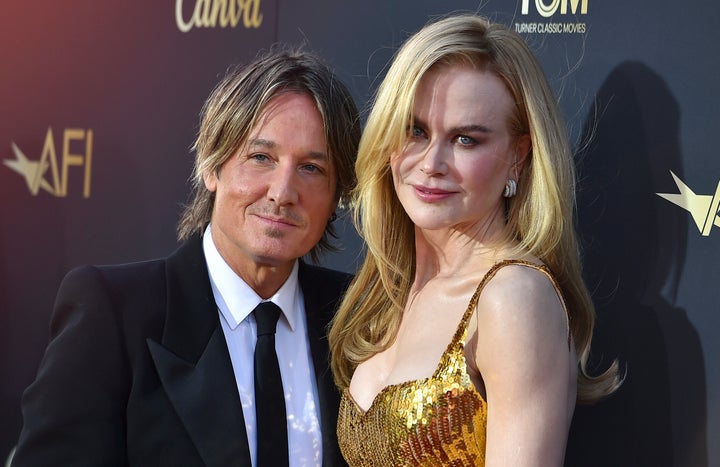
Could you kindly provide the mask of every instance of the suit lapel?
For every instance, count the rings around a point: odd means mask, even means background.
[[[168,258],[166,267],[167,283],[167,316],[161,343],[148,338],[148,346],[163,386],[176,411],[207,466],[250,465],[250,457],[243,415],[232,366],[211,288],[200,236],[196,236],[187,242]]]

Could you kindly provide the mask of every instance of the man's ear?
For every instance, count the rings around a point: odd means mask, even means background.
[[[516,144],[516,151],[517,157],[516,164],[518,175],[521,173],[524,166],[528,161],[532,147],[532,141],[530,135],[526,133],[518,137]]]
[[[218,176],[218,170],[206,170],[203,174],[203,180],[206,188],[211,192],[216,192],[217,188]]]

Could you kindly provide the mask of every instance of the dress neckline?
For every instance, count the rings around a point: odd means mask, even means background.
[[[486,284],[496,273],[501,268],[506,265],[515,264],[531,267],[542,271],[552,278],[545,265],[532,263],[528,261],[515,259],[506,259],[493,264],[483,277],[476,288],[450,342],[448,343],[437,364],[433,373],[429,376],[386,385],[375,395],[367,409],[363,409],[357,402],[349,390],[349,386],[343,389],[343,394],[348,400],[360,415],[364,417],[374,410],[377,401],[382,399],[382,395],[392,390],[396,390],[410,385],[423,383],[437,377],[440,372],[444,369],[443,362],[443,357],[450,352],[456,345],[461,344],[464,359],[464,350],[467,327],[467,323],[475,309],[480,294]],[[484,398],[478,392],[478,396],[484,401]],[[476,391],[473,384],[473,389]]]

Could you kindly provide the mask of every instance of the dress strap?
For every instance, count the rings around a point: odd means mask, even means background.
[[[570,348],[572,342],[572,338],[570,330],[570,317],[561,289],[557,280],[547,266],[535,264],[528,261],[515,259],[503,260],[493,264],[481,280],[471,298],[467,308],[459,324],[453,339],[453,343],[465,340],[467,327],[467,324],[475,309],[480,295],[485,286],[495,275],[501,268],[510,265],[519,265],[531,268],[539,271],[546,275],[553,285],[564,311],[566,315],[566,325],[568,338],[568,348]]]

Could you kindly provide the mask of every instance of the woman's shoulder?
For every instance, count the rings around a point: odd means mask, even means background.
[[[559,294],[559,285],[553,273],[543,262],[535,258],[525,258],[521,259],[508,259],[496,262],[488,270],[478,287],[481,293],[489,295],[500,293],[506,293],[517,294],[519,299],[528,294],[554,292]]]
[[[478,365],[483,367],[494,362],[506,361],[503,356],[516,363],[521,359],[533,360],[538,352],[549,347],[556,351],[566,352],[570,344],[569,317],[561,294],[550,270],[541,263],[511,262],[501,265],[487,282],[479,295],[476,310],[477,353]],[[483,354],[490,358],[483,359]],[[504,349],[498,354],[499,349]]]
[[[496,263],[488,272],[479,288],[479,292],[477,309],[480,318],[486,317],[492,319],[494,314],[500,314],[496,318],[505,319],[510,315],[514,317],[520,317],[531,322],[538,319],[545,320],[552,314],[565,323],[567,319],[565,305],[558,283],[551,271],[541,261],[517,260],[507,260]],[[562,312],[556,314],[555,310]]]

